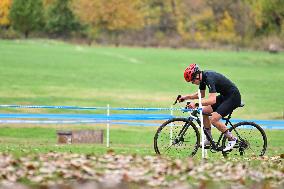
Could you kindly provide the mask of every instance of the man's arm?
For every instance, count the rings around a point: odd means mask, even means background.
[[[216,103],[216,101],[217,93],[209,93],[209,95],[207,99],[202,99],[201,104],[204,106],[212,105]]]
[[[183,96],[179,99],[182,100],[191,100],[198,99],[198,93],[196,92],[197,93],[193,93],[186,96]],[[201,90],[201,98],[204,98],[205,96],[205,90]]]

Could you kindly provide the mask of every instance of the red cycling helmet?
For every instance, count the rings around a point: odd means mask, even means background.
[[[195,80],[196,75],[201,72],[200,71],[200,70],[198,65],[196,64],[191,64],[185,69],[184,73],[184,77],[187,82],[191,82],[194,78]]]

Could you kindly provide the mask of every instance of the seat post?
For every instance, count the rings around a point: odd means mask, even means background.
[[[233,112],[231,112],[228,116],[228,121],[230,119]]]
[[[227,116],[229,117],[223,117],[222,119],[226,121],[225,125],[227,125],[228,124],[230,119],[231,119],[231,116],[233,112],[232,112]]]

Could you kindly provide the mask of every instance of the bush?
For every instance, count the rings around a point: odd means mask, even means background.
[[[279,36],[270,36],[266,37],[260,37],[253,40],[251,46],[255,49],[269,51],[273,50],[270,48],[276,48],[277,51],[283,51],[284,49],[284,38],[282,38]]]
[[[15,39],[20,38],[21,35],[10,27],[11,28],[0,28],[0,38],[5,39]]]

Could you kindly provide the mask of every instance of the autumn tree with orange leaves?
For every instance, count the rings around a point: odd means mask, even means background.
[[[0,3],[0,28],[1,26],[4,27],[8,27],[10,24],[9,14],[12,2],[12,0],[1,0]]]
[[[144,25],[144,20],[145,10],[143,9],[143,5],[142,0],[110,0],[106,1],[96,0],[79,0],[74,3],[74,10],[81,20],[85,23],[91,25],[91,29],[92,33],[98,33],[105,32],[109,34],[113,37],[114,41],[117,46],[119,45],[119,40],[118,38],[120,33],[124,31],[131,30],[141,29]]]

